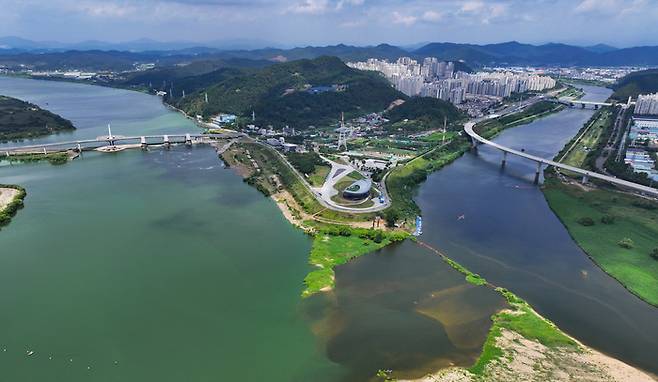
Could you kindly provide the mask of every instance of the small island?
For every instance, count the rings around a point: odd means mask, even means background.
[[[76,129],[70,121],[60,116],[31,103],[14,98],[0,95],[0,142],[38,137],[62,131],[71,131]]]

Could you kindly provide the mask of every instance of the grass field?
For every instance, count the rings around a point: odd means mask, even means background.
[[[308,180],[309,184],[310,184],[314,187],[321,187],[324,183],[326,178],[329,173],[331,168],[329,166],[321,165],[316,165],[313,173],[309,175]]]
[[[658,306],[658,261],[650,256],[651,251],[658,247],[658,204],[635,197],[602,189],[586,192],[576,186],[563,184],[553,177],[548,177],[545,184],[544,193],[550,206],[566,227],[579,246],[606,272],[615,278],[635,294],[652,305]],[[620,241],[626,238],[632,240],[632,248],[620,247]],[[601,221],[604,216],[614,219],[613,224],[606,224]],[[584,218],[590,218],[594,224],[589,226],[582,224]]]
[[[458,133],[454,131],[448,131],[444,134],[443,132],[438,132],[438,131],[430,134],[419,139],[422,141],[432,143],[440,143],[444,140],[444,136],[445,136],[445,140],[448,141],[454,138]]]

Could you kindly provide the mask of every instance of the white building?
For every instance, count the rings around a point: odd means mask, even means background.
[[[635,107],[635,114],[642,115],[658,115],[658,93],[651,94],[639,95]]]

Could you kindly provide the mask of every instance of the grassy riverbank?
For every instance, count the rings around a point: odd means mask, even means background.
[[[17,211],[23,207],[23,202],[26,195],[26,192],[24,188],[16,185],[4,185],[0,184],[0,227],[4,226],[10,223],[12,217],[16,215]]]
[[[394,214],[399,219],[410,221],[417,215],[420,214],[420,210],[413,199],[418,186],[427,179],[427,176],[433,172],[438,170],[451,163],[465,153],[469,148],[469,143],[464,137],[459,137],[454,139],[444,146],[440,146],[421,155],[406,163],[391,170],[386,179],[386,184],[388,192],[392,202],[392,206],[388,214]]]
[[[14,154],[9,157],[0,157],[0,160],[4,160],[14,162],[20,162],[25,163],[34,162],[47,161],[51,164],[55,165],[59,165],[67,163],[69,159],[70,155],[65,152],[58,152],[54,153],[50,153],[44,154],[40,153],[26,154]]]
[[[602,138],[606,136],[614,121],[614,113],[612,109],[606,108],[597,111],[578,133],[565,147],[556,157],[559,162],[581,168],[590,169],[594,169],[595,165],[595,161],[601,151],[597,149]]]
[[[658,204],[641,198],[605,189],[586,190],[576,185],[564,184],[553,176],[548,176],[545,183],[544,194],[551,208],[560,219],[576,242],[602,269],[620,282],[630,291],[654,306],[658,306],[658,255],[652,258],[652,253],[658,249]]]
[[[520,335],[527,340],[535,341],[549,348],[569,348],[576,350],[579,344],[562,332],[552,323],[539,315],[523,300],[504,288],[495,289],[504,296],[510,307],[492,316],[492,325],[484,345],[480,356],[475,364],[468,368],[468,371],[477,376],[483,377],[488,374],[487,366],[497,362],[503,361],[504,351],[499,342],[504,330],[510,330]]]
[[[537,119],[562,110],[564,106],[556,103],[545,101],[541,101],[531,105],[522,111],[517,113],[507,115],[503,117],[487,120],[476,125],[475,130],[479,135],[486,139],[491,139],[504,130],[508,128],[530,123]]]

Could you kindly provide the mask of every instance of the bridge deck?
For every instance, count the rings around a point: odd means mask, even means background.
[[[653,188],[595,172],[564,164],[536,156],[510,148],[501,145],[486,139],[478,135],[474,130],[475,122],[469,122],[464,125],[465,132],[473,139],[482,143],[517,156],[525,158],[542,164],[570,171],[587,177],[602,180],[620,186],[628,188],[658,197],[658,189]]]
[[[164,134],[162,135],[134,136],[125,136],[105,137],[100,138],[70,141],[17,146],[12,147],[0,148],[0,152],[18,153],[35,149],[63,147],[74,149],[79,145],[84,145],[94,143],[100,144],[136,141],[138,144],[144,137],[147,141],[156,139],[163,140],[159,144],[164,142],[164,137],[167,136],[173,143],[177,143],[177,139],[186,139],[187,134]],[[240,133],[227,133],[223,134],[189,134],[190,138],[195,139],[203,138],[220,139],[229,139],[238,137],[243,135]],[[151,141],[150,144],[158,144]]]

